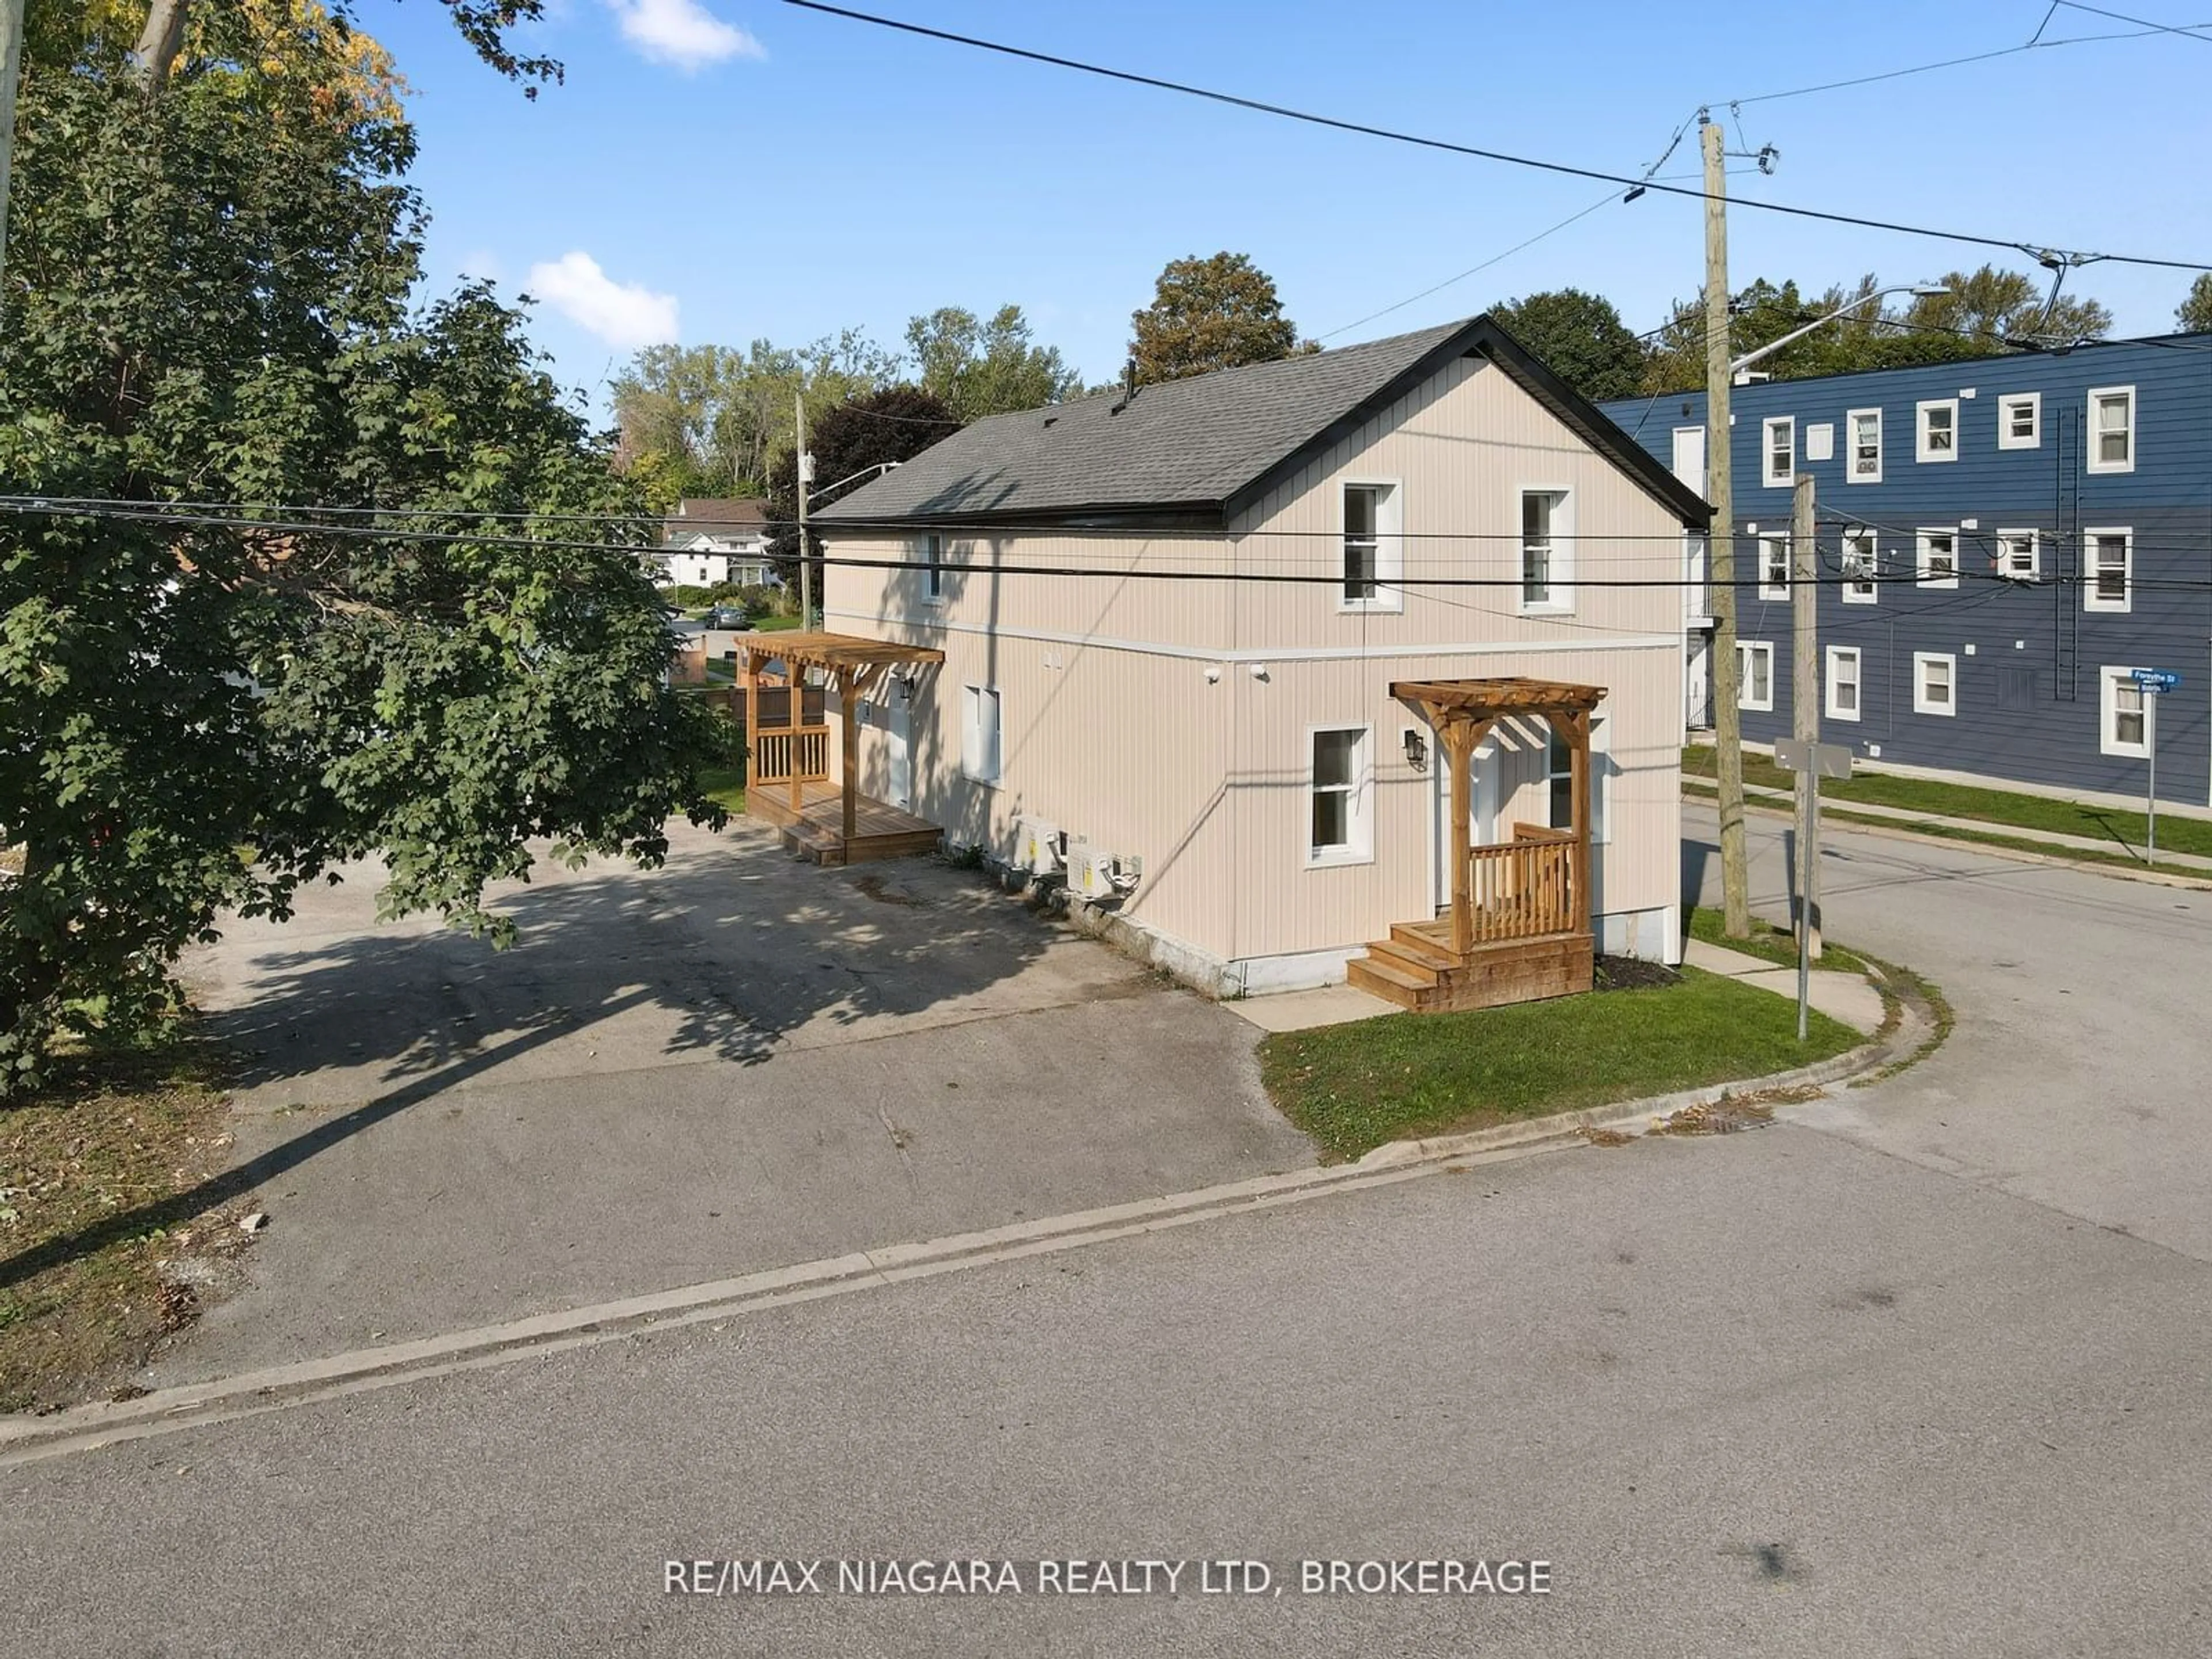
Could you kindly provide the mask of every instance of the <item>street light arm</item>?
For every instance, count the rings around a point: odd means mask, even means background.
[[[810,504],[854,481],[895,469],[903,464],[900,461],[893,460],[872,465],[808,495],[806,500]]]
[[[1911,294],[1923,298],[1949,294],[1953,290],[1910,283],[1882,289],[1865,295],[1752,352],[1733,361],[1729,367],[1731,377],[1761,360],[1868,303],[1899,294]]]

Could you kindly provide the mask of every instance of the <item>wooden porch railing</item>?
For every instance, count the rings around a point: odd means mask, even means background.
[[[748,779],[748,787],[784,783],[827,781],[829,777],[829,729],[827,726],[762,729],[754,733],[755,748]]]
[[[1471,943],[1480,945],[1565,932],[1576,926],[1577,908],[1572,887],[1575,842],[1573,832],[1516,823],[1512,842],[1471,848]]]

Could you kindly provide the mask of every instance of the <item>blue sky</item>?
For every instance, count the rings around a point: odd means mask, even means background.
[[[1272,273],[1301,331],[1348,343],[1472,313],[1500,299],[1568,284],[1605,294],[1642,331],[1701,281],[1698,204],[1652,195],[1626,205],[1602,185],[1330,131],[872,28],[766,0],[553,0],[527,43],[566,62],[568,81],[531,102],[475,61],[432,0],[359,8],[411,83],[434,289],[470,270],[539,295],[532,331],[564,380],[603,401],[605,380],[645,341],[794,343],[855,325],[892,343],[915,312],[1014,301],[1094,381],[1119,372],[1132,312],[1170,258],[1233,248]],[[2045,39],[2124,32],[2129,25],[2047,0],[1717,7],[1275,0],[863,0],[858,9],[1467,143],[1639,173],[1697,107],[2023,44],[2051,10]],[[1778,147],[1778,171],[1733,178],[1733,194],[2086,250],[2212,261],[2212,40],[2168,34],[2045,48],[1857,88],[1746,103],[1728,118],[1747,148]],[[1731,278],[1916,281],[2003,253],[1738,209],[1731,214]],[[2105,264],[2068,279],[2112,307],[2122,335],[2166,329],[2189,273]],[[1360,320],[1604,199],[1590,216],[1462,282],[1371,321]],[[2212,0],[2113,0],[2111,8],[2156,22],[2212,25]],[[1726,20],[1717,52],[1692,27],[1700,16]],[[1695,172],[1694,131],[1666,173]]]

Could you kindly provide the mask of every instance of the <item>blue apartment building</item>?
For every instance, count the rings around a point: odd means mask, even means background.
[[[1746,742],[1766,744],[1791,732],[1793,595],[1789,582],[1793,478],[1802,471],[1815,478],[1821,736],[1888,769],[1940,770],[2082,792],[2142,795],[2154,740],[2160,800],[2212,807],[2212,335],[2180,335],[1899,369],[1735,386],[1731,392],[1741,709]],[[1703,390],[1613,402],[1601,407],[1641,445],[1702,491],[1707,439]],[[1686,603],[1689,723],[1709,714],[1710,602],[1694,585]],[[2150,709],[2132,674],[2139,667],[2178,672],[2182,684]],[[1703,551],[1689,555],[1692,583],[1704,580]]]

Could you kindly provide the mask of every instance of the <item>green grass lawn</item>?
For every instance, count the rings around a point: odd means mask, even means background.
[[[733,814],[743,814],[745,806],[744,771],[741,764],[702,769],[701,781],[708,795]]]
[[[1792,1000],[1691,969],[1675,986],[1610,992],[1462,1013],[1394,1015],[1318,1030],[1269,1036],[1260,1047],[1263,1079],[1276,1105],[1333,1159],[1352,1159],[1389,1140],[1466,1130],[1779,1072],[1847,1051],[1864,1041],[1856,1032],[1814,1012],[1805,1043],[1796,1040]]]
[[[2055,832],[2107,840],[2116,854],[2143,847],[2148,837],[2145,813],[1988,787],[1865,772],[1847,780],[1824,780],[1821,789],[1822,802],[1859,803],[1943,817],[1972,819],[2003,827]],[[2159,837],[2161,850],[2212,857],[2212,821],[2160,815]],[[1743,758],[1746,784],[1779,789],[1794,788],[1794,776],[1763,757],[1747,753]],[[1686,776],[1711,780],[1716,775],[1716,755],[1712,748],[1698,745],[1684,749],[1683,769]]]
[[[799,619],[796,615],[785,617],[773,616],[759,617],[755,623],[755,631],[767,632],[798,629],[799,626]]]
[[[1797,962],[1797,948],[1794,931],[1753,915],[1750,938],[1735,940],[1725,936],[1723,914],[1716,908],[1699,908],[1692,909],[1687,919],[1688,937],[1794,969]],[[1865,964],[1853,952],[1823,939],[1823,954],[1816,967],[1861,971]]]

